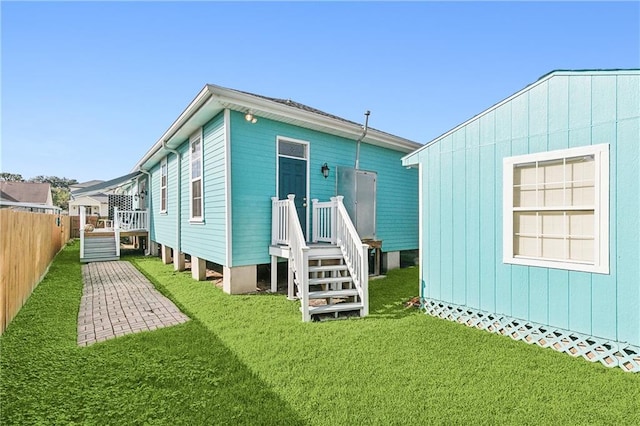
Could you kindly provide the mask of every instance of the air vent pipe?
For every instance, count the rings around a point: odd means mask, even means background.
[[[355,169],[358,170],[359,168],[360,146],[362,141],[366,135],[368,130],[368,120],[370,115],[370,111],[368,110],[367,110],[364,115],[365,115],[365,122],[364,129],[362,134],[357,141],[356,154],[355,165]]]

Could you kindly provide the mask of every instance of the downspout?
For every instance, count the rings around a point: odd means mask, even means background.
[[[365,113],[365,122],[364,129],[362,134],[357,141],[356,156],[355,165],[355,169],[358,170],[359,168],[360,146],[362,141],[366,135],[368,130],[368,121],[370,113],[369,109]]]
[[[150,229],[151,209],[149,205],[147,208],[147,221],[146,225],[148,234],[146,245],[145,255],[150,255],[150,239],[149,237],[150,233]],[[147,196],[150,200],[152,189],[152,181],[150,172],[149,172],[141,168],[140,166],[139,171],[147,176],[147,186],[146,188],[147,192]]]
[[[162,140],[162,148],[176,155],[177,159],[177,200],[176,223],[176,241],[175,254],[178,255],[181,251],[181,187],[181,155],[177,150],[168,148],[166,140]]]

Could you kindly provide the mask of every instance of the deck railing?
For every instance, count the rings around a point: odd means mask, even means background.
[[[313,199],[312,202],[313,209],[312,210],[312,231],[313,235],[312,240],[314,242],[328,242],[332,244],[336,244],[336,231],[335,227],[336,223],[335,219],[337,204],[335,197],[331,197],[331,201],[325,202],[321,202],[317,199]]]
[[[272,245],[289,245],[288,226],[289,199],[281,200],[276,197],[272,197]]]
[[[149,231],[149,215],[148,210],[119,210],[118,208],[114,208],[114,218],[113,222],[114,230],[127,231]]]

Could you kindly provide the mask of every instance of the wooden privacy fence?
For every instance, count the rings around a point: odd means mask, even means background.
[[[2,333],[24,304],[45,273],[54,257],[69,240],[71,231],[69,216],[59,216],[55,214],[46,214],[14,211],[7,209],[0,209],[0,334]]]

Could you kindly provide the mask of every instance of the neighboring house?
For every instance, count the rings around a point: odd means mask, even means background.
[[[420,167],[420,205],[421,295],[428,313],[533,343],[632,371],[640,370],[640,71],[554,71],[505,100],[474,117],[403,158],[403,165]]]
[[[54,211],[50,208],[54,207],[52,197],[51,188],[49,183],[15,182],[1,181],[0,184],[0,198],[6,206],[13,204],[12,208],[19,210],[23,210],[49,212]]]
[[[69,189],[71,193],[71,197],[69,201],[69,216],[79,216],[81,206],[85,207],[87,215],[104,217],[108,215],[108,196],[101,192],[92,193],[90,196],[76,196],[75,193],[76,193],[90,187],[104,183],[102,180],[92,180],[70,185]]]
[[[69,201],[69,216],[79,216],[79,207],[83,205],[86,209],[86,214],[94,216],[107,217],[109,213],[108,208],[108,195],[102,193],[98,193],[93,195],[74,198]]]
[[[274,269],[281,251],[273,247],[275,219],[272,215],[273,197],[286,201],[288,194],[295,194],[296,211],[304,238],[311,242],[313,222],[312,200],[327,201],[333,196],[344,195],[346,208],[354,215],[359,229],[367,229],[359,236],[381,249],[387,268],[399,267],[401,251],[418,249],[417,171],[401,167],[400,158],[421,146],[415,142],[373,129],[363,130],[363,126],[292,101],[265,97],[207,84],[161,137],[137,163],[132,172],[140,174],[136,183],[131,184],[131,174],[123,178],[129,188],[124,192],[140,196],[139,201],[150,210],[150,240],[161,245],[164,261],[173,260],[177,270],[184,268],[184,256],[190,254],[193,266],[207,260],[224,268],[224,291],[231,293],[255,291],[257,284],[257,265],[271,263]],[[358,150],[360,163],[355,171]]]

